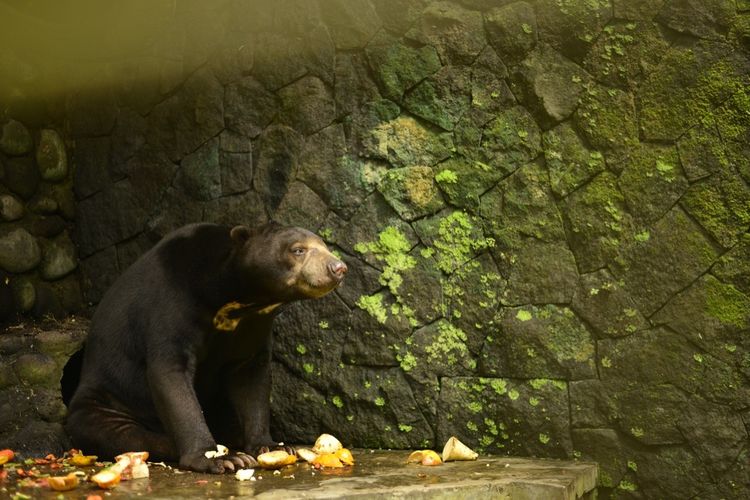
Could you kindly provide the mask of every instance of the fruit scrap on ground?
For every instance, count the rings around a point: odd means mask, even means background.
[[[91,481],[97,484],[97,486],[103,489],[109,489],[113,488],[119,484],[121,479],[121,472],[112,466],[102,470],[90,478]]]
[[[445,444],[442,454],[442,459],[444,462],[451,461],[465,461],[476,460],[479,455],[452,435]]]
[[[319,436],[316,441],[314,447],[313,445],[312,451],[318,454],[331,453],[335,453],[344,447],[342,446],[340,441],[332,435],[323,433]]]
[[[407,459],[407,463],[418,463],[422,465],[428,466],[441,465],[442,461],[440,457],[437,453],[432,450],[419,450],[411,453]]]
[[[324,467],[329,468],[339,468],[344,467],[344,465],[335,453],[322,453],[315,458],[311,463],[314,467],[319,469]]]
[[[79,485],[79,479],[76,473],[72,472],[65,476],[51,477],[47,478],[47,483],[49,484],[50,488],[56,491],[66,491],[71,490],[75,488]]]
[[[0,465],[7,463],[12,461],[15,455],[13,451],[14,450],[6,449],[2,449],[4,450],[0,450]]]
[[[272,451],[258,455],[256,459],[260,467],[267,469],[279,469],[285,466],[294,464],[296,461],[296,455],[291,455],[283,450],[275,450],[277,451]]]
[[[98,457],[93,455],[89,456],[85,455],[77,450],[78,452],[72,455],[68,461],[70,465],[81,467],[89,466],[95,463]]]

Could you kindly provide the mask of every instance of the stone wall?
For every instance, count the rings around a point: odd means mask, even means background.
[[[316,230],[350,265],[345,286],[326,299],[289,306],[278,319],[273,396],[275,434],[290,442],[308,442],[321,432],[332,431],[350,445],[393,448],[438,447],[452,434],[483,453],[585,458],[599,461],[604,494],[634,498],[739,497],[748,487],[750,272],[750,97],[748,93],[750,6],[745,0],[527,0],[319,0],[264,3],[248,2],[177,3],[139,55],[108,62],[97,74],[115,75],[107,85],[89,85],[67,99],[67,138],[75,144],[76,235],[87,299],[95,303],[117,275],[163,234],[189,221],[256,224],[271,218]]]
[[[80,349],[85,339],[88,323],[85,319],[69,317],[64,320],[43,320],[33,325],[17,324],[0,333],[0,441],[2,445],[24,455],[24,458],[42,457],[51,452],[59,455],[62,451],[70,448],[70,441],[63,428],[66,410],[61,393],[61,382],[65,368],[73,354]],[[63,392],[69,397],[71,388],[67,386]]]
[[[7,109],[0,116],[0,324],[17,320],[21,316],[43,317],[50,314],[61,317],[82,308],[82,297],[77,269],[78,265],[77,252],[71,237],[75,212],[75,200],[72,187],[73,177],[69,168],[67,148],[59,130],[44,122],[32,121],[31,127],[13,118]]]

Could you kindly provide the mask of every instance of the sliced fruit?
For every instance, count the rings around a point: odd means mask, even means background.
[[[96,462],[98,456],[87,456],[79,453],[74,455],[69,459],[69,463],[74,466],[83,467],[91,465]]]
[[[341,448],[343,449],[338,450],[335,454],[344,465],[354,465],[354,458],[350,450],[346,448]]]
[[[121,473],[117,470],[113,470],[113,466],[102,470],[90,478],[99,487],[105,489],[109,489],[113,488],[119,484],[121,479]]]
[[[288,465],[294,464],[296,461],[296,455],[291,455],[282,449],[261,454],[256,457],[258,464],[265,469],[278,469]]]
[[[422,465],[430,466],[437,465],[441,465],[442,461],[437,453],[432,450],[419,450],[411,453],[407,459],[407,463],[418,463]]]
[[[321,453],[312,461],[312,465],[317,468],[339,468],[344,467],[344,465],[337,455],[333,453]]]
[[[309,449],[305,448],[297,448],[296,451],[297,456],[302,459],[309,463],[313,461],[318,455],[318,454]]]
[[[442,454],[442,459],[444,462],[451,461],[464,461],[476,460],[479,454],[472,450],[453,435],[445,444]]]
[[[65,476],[50,477],[46,480],[51,488],[56,491],[66,491],[71,490],[75,488],[79,485],[79,478],[75,473],[71,473]]]
[[[0,465],[4,464],[8,462],[12,461],[15,456],[14,451],[9,449],[2,449],[4,450],[0,450]]]
[[[329,453],[335,453],[343,447],[340,441],[332,435],[323,433],[319,436],[316,441],[312,449],[316,453],[320,454]]]

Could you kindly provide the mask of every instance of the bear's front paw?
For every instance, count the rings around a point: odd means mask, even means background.
[[[193,452],[184,455],[180,458],[179,467],[181,468],[203,473],[222,474],[226,472],[234,472],[239,469],[256,467],[258,465],[256,460],[250,455],[243,453],[232,453],[219,457],[211,458],[207,458],[203,452]]]

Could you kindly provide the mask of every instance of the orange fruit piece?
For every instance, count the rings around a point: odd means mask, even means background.
[[[256,459],[261,468],[268,469],[278,469],[288,465],[291,465],[295,463],[297,458],[296,455],[291,455],[282,450],[276,450],[258,455]]]
[[[88,466],[92,464],[97,460],[98,456],[88,456],[78,453],[80,454],[75,454],[69,459],[69,463],[74,466],[83,467]]]
[[[344,467],[343,463],[336,454],[332,453],[324,453],[319,455],[312,461],[312,465],[318,468],[326,467],[329,468],[339,468]]]
[[[347,465],[354,465],[354,459],[352,454],[350,450],[346,448],[342,448],[335,453],[336,457],[340,460],[342,464]]]
[[[73,473],[71,473],[66,476],[49,477],[47,480],[49,485],[53,490],[58,491],[66,491],[71,490],[75,488],[79,485],[79,478]]]
[[[419,450],[411,453],[407,459],[407,463],[419,463],[426,466],[441,465],[442,461],[440,457],[437,453],[432,450]]]
[[[12,461],[15,455],[13,451],[14,450],[6,449],[2,449],[4,450],[0,450],[0,465],[4,464],[8,462]]]
[[[102,470],[93,476],[91,477],[91,481],[95,482],[99,487],[105,489],[109,489],[113,488],[118,485],[121,479],[121,474],[118,472],[109,468]]]

